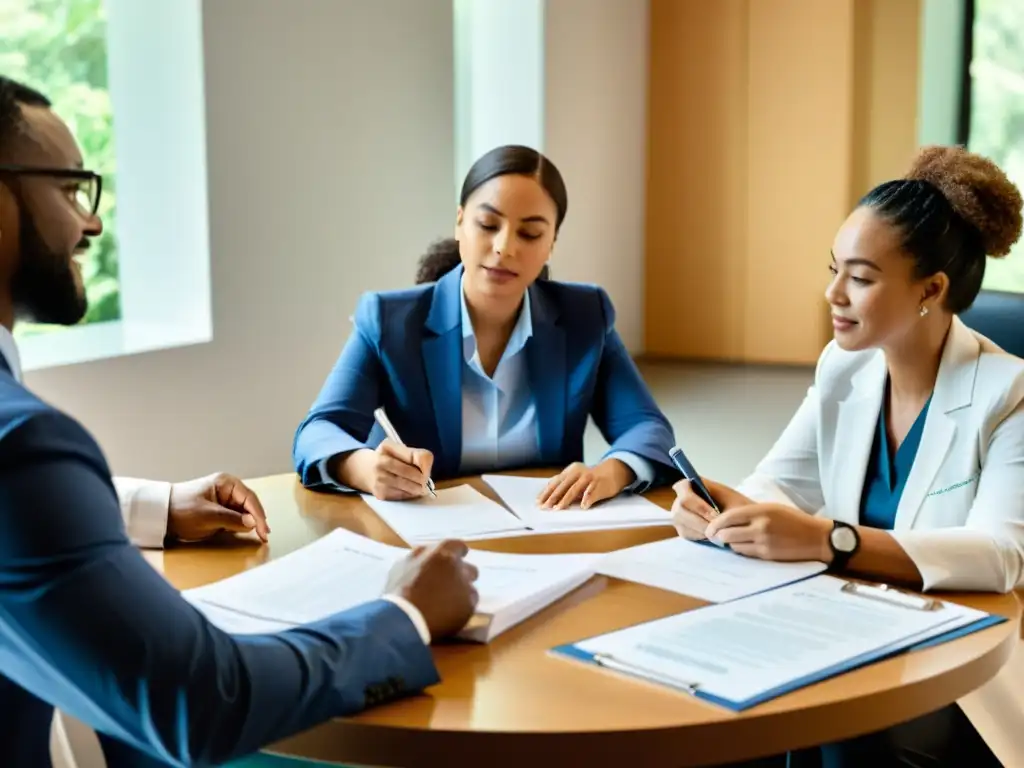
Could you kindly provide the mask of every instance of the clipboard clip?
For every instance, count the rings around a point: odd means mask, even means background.
[[[842,592],[888,603],[895,606],[924,611],[933,611],[942,609],[942,601],[923,597],[894,588],[887,584],[868,584],[853,582],[846,582],[841,589]]]
[[[696,694],[700,687],[700,683],[691,681],[684,681],[664,673],[628,662],[623,661],[610,654],[604,653],[595,653],[592,660],[599,666],[650,682],[684,691],[692,695]]]

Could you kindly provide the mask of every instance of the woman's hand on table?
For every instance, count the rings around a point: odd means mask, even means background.
[[[588,509],[599,502],[616,496],[635,480],[635,474],[625,463],[610,457],[594,467],[578,462],[571,464],[551,480],[538,497],[537,502],[541,508],[563,510],[578,502],[581,509]]]

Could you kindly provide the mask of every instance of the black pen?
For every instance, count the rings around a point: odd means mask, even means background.
[[[713,516],[717,516],[721,511],[713,499],[709,491],[692,464],[688,460],[680,447],[674,446],[668,453],[673,463],[690,483],[695,493],[713,509]],[[722,548],[728,548],[727,544],[720,543],[709,537],[697,543],[707,542]]]

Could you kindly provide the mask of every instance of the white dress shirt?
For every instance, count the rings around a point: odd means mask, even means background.
[[[166,539],[172,483],[121,477],[113,477],[128,537],[134,546],[142,548],[162,548]],[[15,379],[20,383],[22,379],[20,356],[16,343],[11,333],[4,327],[0,325],[0,353],[6,361]],[[424,644],[429,645],[432,638],[426,621],[419,610],[408,601],[397,595],[390,594],[381,596],[398,606],[410,618]]]
[[[461,317],[464,365],[462,381],[462,435],[461,472],[467,475],[515,468],[535,463],[540,451],[539,432],[535,399],[530,387],[525,348],[533,333],[531,302],[527,292],[516,323],[492,377],[488,377],[481,363],[475,333],[465,297],[463,276],[460,286]],[[616,451],[605,457],[619,460],[633,471],[636,479],[623,490],[632,491],[641,486],[646,487],[654,480],[655,471],[646,459],[625,451]]]

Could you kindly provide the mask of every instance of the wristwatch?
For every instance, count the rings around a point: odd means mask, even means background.
[[[833,555],[831,569],[838,571],[843,570],[849,560],[858,550],[860,543],[859,535],[856,529],[852,526],[840,521],[834,521],[832,529],[829,534],[829,545]]]

